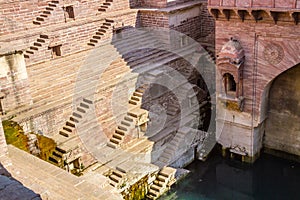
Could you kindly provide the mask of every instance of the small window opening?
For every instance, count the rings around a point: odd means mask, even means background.
[[[75,19],[74,9],[73,6],[67,6],[66,9],[66,18]]]
[[[56,46],[50,47],[52,51],[52,58],[55,58],[61,56],[61,45]]]
[[[236,83],[234,79],[233,75],[232,75],[228,73],[227,73],[223,75],[224,84],[225,92],[227,95],[234,96],[236,95]]]

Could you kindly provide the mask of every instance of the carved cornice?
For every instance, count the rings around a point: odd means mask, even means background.
[[[268,18],[272,19],[275,24],[279,21],[291,21],[295,23],[296,25],[299,23],[300,15],[300,9],[291,9],[277,8],[255,7],[251,8],[239,7],[217,6],[208,6],[208,9],[211,15],[217,20],[229,20],[238,18],[242,21],[246,20],[244,19],[252,20],[256,21],[256,22],[265,20],[263,16],[267,15],[269,17]]]

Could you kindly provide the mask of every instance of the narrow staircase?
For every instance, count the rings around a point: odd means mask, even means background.
[[[136,128],[137,123],[138,119],[138,116],[133,115],[129,112],[128,112],[121,121],[115,130],[115,131],[112,137],[106,145],[115,149],[124,141],[125,136],[129,134],[132,130]],[[144,85],[143,87],[137,88],[136,90],[131,97],[128,103],[134,107],[140,108],[140,107],[142,103],[142,98],[143,94],[146,89]]]
[[[110,185],[118,189],[118,188],[122,187],[123,182],[124,184],[125,176],[126,174],[116,169],[114,170],[113,171],[111,175],[109,175],[110,183]]]
[[[96,46],[99,41],[104,38],[109,36],[112,32],[112,28],[113,26],[114,20],[110,19],[105,19],[105,21],[102,25],[92,37],[92,38],[88,44],[90,46],[94,46],[92,47]]]
[[[80,121],[83,117],[84,115],[90,107],[93,102],[85,98],[83,98],[81,103],[79,105],[66,122],[65,124],[59,132],[58,136],[55,136],[54,139],[57,143],[58,144],[56,148],[52,153],[49,158],[49,161],[53,164],[59,167],[63,167],[64,163],[63,162],[64,154],[65,154],[73,149],[66,149],[65,147],[68,140],[76,135],[75,130],[76,132],[76,126]]]
[[[54,10],[59,4],[59,0],[54,0],[50,2],[49,2],[44,11],[37,17],[36,18],[33,22],[33,24],[38,25],[42,25],[43,21],[44,23],[48,17],[52,14]]]
[[[163,193],[170,189],[170,187],[175,181],[175,177],[176,169],[169,167],[164,167],[158,174],[152,185],[151,185],[148,193],[147,194],[147,198],[153,200],[155,200],[159,198]]]
[[[185,136],[188,131],[186,128],[183,128],[179,129],[175,136],[172,140],[167,146],[156,162],[155,164],[159,166],[161,168],[170,164],[172,164],[169,162],[171,162],[175,155],[176,151],[178,148],[180,141],[182,141],[185,137]]]
[[[24,58],[30,58],[30,56],[34,55],[39,49],[43,47],[43,46],[46,42],[47,41],[49,40],[49,36],[45,34],[41,34],[37,40],[33,43],[34,44],[30,46],[28,50],[26,50],[24,54]]]
[[[100,12],[106,12],[107,10],[107,8],[108,10],[111,5],[112,7],[113,0],[105,0],[105,2],[103,2],[98,10]]]

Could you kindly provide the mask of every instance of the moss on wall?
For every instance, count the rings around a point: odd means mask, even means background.
[[[55,149],[56,148],[56,144],[54,140],[41,135],[37,135],[38,143],[38,147],[40,150],[40,155],[39,153],[38,157],[46,161],[48,161],[49,157]]]
[[[13,121],[9,120],[4,120],[2,123],[7,144],[10,144],[18,148],[27,152],[29,152],[28,143],[28,139],[23,130],[21,126],[17,123]]]
[[[30,153],[28,146],[28,138],[24,133],[23,129],[18,123],[11,120],[6,120],[2,122],[6,140],[7,144],[10,144],[16,147],[29,153]],[[54,140],[38,134],[33,133],[31,133],[36,135],[37,137],[37,146],[40,150],[40,154],[36,156],[46,161],[48,161],[49,157],[55,149],[56,148],[56,144]]]
[[[123,192],[122,193],[123,196],[125,200],[141,200],[145,198],[148,190],[148,175],[146,175],[146,176],[142,178],[137,182],[131,186],[130,187],[129,189]]]

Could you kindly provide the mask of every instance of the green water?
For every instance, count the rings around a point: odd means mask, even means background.
[[[252,165],[225,159],[219,156],[215,156],[206,161],[207,162],[195,161],[186,168],[192,172],[187,177],[172,187],[172,189],[164,196],[159,199],[162,200],[210,200],[214,199],[229,200],[250,200],[254,199],[263,200],[267,199],[274,200],[300,200],[300,163],[286,160],[265,154]]]

